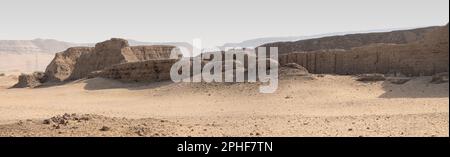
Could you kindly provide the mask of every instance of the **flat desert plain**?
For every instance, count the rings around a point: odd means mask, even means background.
[[[220,83],[176,83],[168,82],[146,83],[126,83],[100,78],[80,80],[60,85],[28,89],[9,89],[17,81],[17,77],[8,74],[0,77],[0,136],[208,136],[350,136],[355,137],[364,136],[449,136],[449,83],[430,84],[431,77],[415,77],[407,83],[399,85],[381,81],[365,83],[356,81],[354,76],[321,75],[286,77],[280,78],[278,90],[272,94],[263,94],[258,91],[260,85],[255,83],[238,83],[234,84]]]

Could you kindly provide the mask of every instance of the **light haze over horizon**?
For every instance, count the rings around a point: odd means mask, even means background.
[[[152,42],[191,42],[195,38],[201,38],[205,47],[219,46],[225,43],[238,42],[254,38],[292,36],[307,36],[327,33],[398,28],[444,25],[449,22],[449,0],[339,0],[219,0],[129,0],[125,1],[95,0],[2,0],[0,7],[0,40],[26,40],[38,38],[53,39],[81,43],[93,43],[115,37]]]

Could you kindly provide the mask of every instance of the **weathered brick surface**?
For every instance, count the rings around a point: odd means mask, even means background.
[[[415,41],[413,42],[401,44],[387,44],[379,43],[371,44],[359,47],[354,47],[347,50],[341,49],[320,50],[312,51],[286,53],[279,56],[279,61],[281,65],[289,63],[296,63],[308,69],[309,72],[314,73],[345,74],[381,73],[399,72],[410,76],[431,75],[443,72],[448,72],[449,63],[448,24],[447,26],[435,28],[422,35],[424,39],[418,40],[410,36],[407,41]]]
[[[153,46],[134,46],[130,47],[127,41],[123,39],[113,38],[113,39],[98,43],[93,48],[85,47],[69,48],[68,50],[56,54],[54,59],[46,69],[46,74],[48,77],[47,81],[56,82],[61,82],[70,80],[74,80],[86,77],[93,72],[102,70],[113,65],[124,63],[142,61],[154,59],[169,59],[172,50],[179,50],[174,46],[155,45]],[[179,56],[181,52],[177,51]]]
[[[150,60],[135,62],[124,63],[120,64],[114,65],[102,71],[98,76],[106,78],[115,79],[127,82],[152,82],[159,81],[170,80],[170,69],[172,65],[178,61],[177,59],[161,59],[157,60]]]

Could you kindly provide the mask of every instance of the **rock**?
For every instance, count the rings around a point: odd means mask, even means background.
[[[0,77],[2,77],[6,75],[4,73],[0,73]]]
[[[432,76],[432,80],[430,82],[435,84],[446,83],[449,81],[449,76],[448,72],[444,72],[442,73],[438,73]]]
[[[385,76],[382,74],[378,74],[374,73],[376,74],[364,74],[358,75],[358,77],[357,81],[367,82],[378,81],[382,81],[386,80]]]
[[[45,119],[44,121],[43,119],[43,124],[51,124],[53,122],[49,119]]]
[[[411,78],[407,77],[390,77],[386,79],[388,80],[386,81],[388,81],[393,84],[403,84],[411,80]]]
[[[111,130],[111,128],[106,126],[104,126],[99,130],[102,131],[107,131]]]
[[[39,86],[45,81],[46,77],[44,73],[42,72],[35,72],[32,74],[23,74],[18,77],[18,83],[13,86],[13,88],[28,88],[26,87],[34,88]]]
[[[65,113],[65,114],[52,117],[43,121],[43,124],[54,124],[52,123],[59,125],[66,125],[72,121],[76,122],[87,121],[91,119],[91,115],[85,114],[84,115],[72,114]]]

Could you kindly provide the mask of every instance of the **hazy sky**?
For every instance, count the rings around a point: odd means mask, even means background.
[[[227,42],[238,42],[253,38],[277,36],[294,36],[309,35],[338,32],[396,28],[437,25],[443,25],[449,22],[449,0],[443,0],[0,0],[0,39],[9,39],[13,40],[22,39],[48,38],[74,42],[98,42],[114,37],[129,38],[144,41],[182,41],[191,42],[193,38],[201,38],[205,45],[220,45]]]

